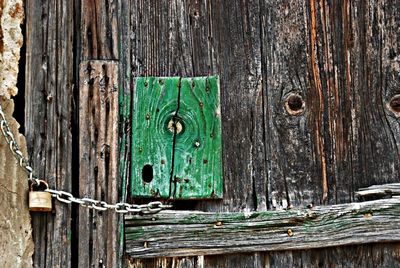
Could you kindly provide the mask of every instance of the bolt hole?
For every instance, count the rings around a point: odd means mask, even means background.
[[[153,179],[153,169],[152,165],[147,164],[143,167],[142,172],[142,180],[147,183],[150,183]]]
[[[305,103],[300,95],[296,94],[292,94],[288,96],[285,102],[285,107],[287,112],[291,115],[297,115],[301,114],[304,110]]]
[[[392,111],[396,113],[400,113],[400,95],[397,95],[393,97],[390,101],[389,105]]]

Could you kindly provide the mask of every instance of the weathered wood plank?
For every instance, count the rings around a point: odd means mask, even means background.
[[[131,268],[143,268],[147,267],[162,268],[167,268],[165,267],[174,268],[203,268],[208,266],[204,266],[204,256],[198,256],[194,257],[176,257],[170,258],[136,259],[132,259],[126,258],[126,267]]]
[[[74,173],[72,169],[73,139],[72,135],[73,99],[73,69],[74,8],[73,1],[33,1],[27,0],[25,4],[26,15],[26,37],[25,92],[25,125],[27,146],[29,155],[37,175],[47,181],[50,187],[71,192],[72,177]],[[32,215],[33,236],[35,244],[35,253],[33,259],[34,267],[71,267],[71,207],[56,202],[52,214],[36,214]]]
[[[173,165],[174,137],[174,130],[170,131],[168,124],[176,114],[179,106],[180,77],[168,78],[159,78],[149,77],[147,78],[137,78],[132,115],[132,142],[131,146],[132,156],[132,161],[131,172],[132,176],[131,193],[133,197],[156,197],[169,198],[172,192],[171,175]]]
[[[80,48],[81,50],[81,60],[89,60],[93,59],[100,60],[116,60],[119,58],[118,51],[118,21],[117,17],[118,7],[118,1],[86,0],[80,0],[80,16],[81,38],[80,36],[81,44]]]
[[[141,77],[136,79],[136,84],[132,117],[132,159],[131,176],[132,197],[147,197],[181,199],[209,199],[222,197],[221,150],[221,115],[219,101],[219,78],[210,76],[193,78],[171,77],[158,78],[152,77]]]
[[[223,172],[225,180],[224,187],[224,197],[230,202],[198,202],[195,206],[218,210],[235,210],[260,208],[267,208],[266,193],[267,168],[265,161],[264,125],[259,123],[263,121],[264,106],[263,99],[263,89],[261,85],[261,63],[259,21],[259,1],[248,3],[217,1],[218,2],[194,1],[158,1],[154,2],[136,1],[130,5],[131,17],[129,23],[132,32],[131,39],[123,41],[123,46],[131,46],[131,61],[121,68],[130,69],[133,76],[170,76],[178,74],[180,76],[206,76],[210,74],[219,74],[220,76],[223,151],[223,164]],[[192,30],[201,34],[197,39],[202,40],[196,43],[193,39]],[[249,178],[245,182],[239,178]],[[129,86],[133,92],[132,82]]]
[[[392,184],[375,185],[369,186],[371,187],[362,188],[357,191],[356,190],[355,196],[361,200],[389,198],[393,196],[399,196],[400,194],[400,183],[390,183]]]
[[[283,208],[313,204],[321,204],[323,199],[323,191],[326,191],[326,163],[323,142],[320,137],[322,124],[320,102],[320,89],[311,86],[310,73],[307,63],[310,52],[307,51],[307,25],[303,22],[308,11],[306,1],[277,1],[261,1],[261,30],[263,85],[265,92],[264,102],[265,116],[265,133],[266,155],[268,170],[268,182],[266,186],[268,190],[268,208]]]
[[[99,61],[85,61],[80,64],[79,81],[80,81],[79,100],[79,158],[80,162],[79,177],[79,196],[114,203],[118,202],[118,134],[118,63],[113,61]],[[88,267],[103,264],[109,267],[116,267],[119,262],[119,215],[113,211],[100,212],[79,207],[78,230],[78,261],[79,267]]]
[[[148,75],[167,76],[175,74],[191,75],[219,74],[221,78],[221,101],[224,148],[224,161],[225,197],[223,202],[203,202],[176,204],[184,208],[196,208],[208,211],[223,211],[262,210],[266,208],[339,203],[353,201],[355,189],[377,183],[398,181],[398,118],[394,110],[383,110],[396,93],[397,78],[394,74],[397,67],[398,5],[381,1],[362,2],[352,1],[277,1],[267,0],[250,2],[214,1],[159,1],[150,3],[140,0],[124,5],[130,7],[129,18],[123,18],[128,33],[122,43],[131,60],[122,66],[135,76]],[[381,66],[378,77],[374,76],[375,69],[370,66]],[[126,82],[125,93],[133,86]],[[373,247],[364,246],[363,251],[371,251]],[[278,263],[280,256],[269,256]],[[301,112],[290,114],[297,106]],[[351,246],[343,250],[344,257]],[[379,61],[379,55],[383,55],[385,60]],[[370,156],[376,150],[379,156]],[[360,260],[354,259],[354,267]]]
[[[182,123],[183,130],[176,135],[174,151],[174,156],[172,186],[173,191],[170,196],[176,199],[209,199],[222,198],[223,183],[222,178],[222,165],[221,160],[222,154],[221,135],[221,121],[220,100],[219,79],[214,75],[209,77],[182,78],[181,83],[179,103],[179,109],[177,112],[177,116]]]
[[[187,212],[170,211],[144,218],[135,216],[126,217],[125,225],[127,253],[132,257],[148,258],[153,257],[223,254],[243,252],[287,250],[296,249],[307,249],[358,244],[400,241],[400,235],[398,231],[400,204],[399,198],[338,205],[314,207],[313,209],[299,209],[284,211],[276,211],[233,213]]]
[[[372,268],[377,266],[382,267],[400,267],[400,250],[399,246],[393,243],[388,243],[386,244],[375,244],[337,247],[323,248],[319,249],[307,250],[286,251],[274,252],[274,255],[269,252],[265,253],[267,267],[333,267],[368,267]]]

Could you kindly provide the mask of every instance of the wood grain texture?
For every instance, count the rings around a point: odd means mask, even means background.
[[[174,137],[174,132],[168,129],[168,125],[177,112],[179,105],[180,77],[162,79],[151,77],[153,78],[138,78],[135,83],[136,88],[132,113],[132,167],[131,165],[132,173],[132,196],[137,197],[156,197],[169,198],[171,195],[171,174],[173,165]]]
[[[300,249],[307,249],[379,242],[391,242],[400,241],[397,218],[400,208],[400,198],[382,200],[348,204],[316,207],[312,209],[279,211],[227,213],[178,212],[174,211],[162,213],[147,218],[139,217],[126,217],[125,225],[126,235],[126,252],[132,257],[148,258],[152,257],[227,254],[252,251],[270,251]]]
[[[208,77],[182,78],[181,83],[179,102],[179,108],[177,116],[183,127],[182,131],[176,135],[174,151],[174,162],[172,182],[173,186],[173,191],[171,196],[175,199],[209,199],[222,198],[223,183],[222,178],[222,169],[221,156],[222,152],[221,137],[221,116],[219,94],[219,79],[215,76]]]
[[[79,100],[79,159],[80,163],[79,176],[79,196],[105,201],[114,204],[118,202],[118,119],[118,71],[118,62],[108,61],[92,60],[94,61],[83,61],[80,65],[79,79],[80,83]],[[104,264],[108,267],[116,267],[119,262],[119,215],[113,211],[97,211],[79,207],[78,216],[78,263],[79,267],[87,267]]]
[[[136,79],[136,84],[132,116],[132,175],[131,179],[132,197],[144,197],[182,199],[209,199],[222,197],[221,150],[221,116],[219,100],[219,82],[217,77],[199,77],[193,78],[171,77],[158,78],[152,77],[140,77]]]
[[[118,23],[117,19],[118,5],[118,1],[100,0],[80,0],[80,20],[81,60],[99,59],[108,60],[118,60]]]
[[[73,21],[74,11],[72,2],[66,1],[25,1],[26,15],[26,54],[25,77],[25,125],[28,154],[37,175],[47,181],[50,187],[71,192],[72,176],[72,135],[71,124],[73,112],[73,46],[74,26]],[[53,213],[32,215],[33,236],[35,245],[35,253],[33,259],[33,267],[71,267],[71,207],[56,202]]]
[[[47,178],[52,186],[66,190],[71,189],[72,159],[71,127],[78,121],[70,114],[73,107],[72,73],[82,59],[119,59],[121,130],[120,155],[121,192],[114,195],[128,200],[129,185],[125,178],[129,177],[131,124],[128,112],[132,106],[136,76],[204,76],[216,74],[220,75],[223,152],[224,200],[175,202],[175,208],[223,212],[264,211],[268,209],[295,208],[313,204],[332,204],[354,201],[354,189],[390,182],[399,182],[399,113],[395,99],[399,93],[399,3],[380,0],[370,1],[291,1],[269,0],[254,1],[192,0],[136,1],[75,1],[70,3],[26,2],[27,33],[26,102],[26,122],[28,150],[39,175]],[[217,267],[229,267],[237,262],[242,266],[307,266],[371,266],[370,259],[376,266],[398,267],[398,245],[362,245],[319,250],[274,252],[214,257],[204,257],[204,262]],[[36,266],[68,266],[70,255],[70,213],[68,207],[56,205],[56,217],[48,215],[34,219],[35,244],[41,251],[33,258]],[[197,257],[181,258],[162,258],[144,261],[132,260],[139,267],[193,265]],[[98,183],[81,177],[80,188]],[[86,235],[78,240],[90,246],[91,237]],[[73,32],[81,32],[82,36],[76,36],[74,49]],[[92,258],[90,265],[98,265],[100,260]],[[298,101],[290,102],[290,96],[296,96]],[[95,221],[87,228],[95,230]]]
[[[232,211],[276,209],[311,205],[353,202],[355,189],[375,184],[398,181],[398,120],[396,114],[387,109],[387,104],[396,93],[394,89],[398,82],[393,70],[398,70],[397,55],[398,24],[396,8],[384,2],[326,1],[195,1],[184,1],[159,1],[152,3],[141,1],[121,4],[125,16],[121,20],[131,32],[122,42],[123,51],[129,52],[130,61],[124,61],[123,68],[133,76],[152,75],[158,76],[219,74],[221,79],[221,100],[223,141],[224,197],[223,202],[176,203],[176,208],[216,211]],[[292,94],[300,96],[302,111],[295,116],[285,105]],[[283,255],[270,253],[270,259],[277,263]],[[126,82],[125,93],[134,88]],[[381,89],[388,91],[382,98]],[[383,66],[377,70],[370,66]],[[363,250],[373,250],[366,245]]]

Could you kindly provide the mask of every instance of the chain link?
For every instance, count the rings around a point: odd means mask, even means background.
[[[172,208],[172,205],[163,204],[161,201],[154,201],[147,204],[140,205],[121,202],[114,204],[109,204],[105,201],[101,201],[85,197],[86,198],[79,198],[75,197],[70,193],[65,191],[46,188],[45,191],[49,193],[60,202],[68,204],[75,203],[83,207],[100,211],[113,210],[118,213],[127,213],[144,215],[147,214],[154,214],[166,209]],[[43,181],[38,179],[34,174],[33,168],[29,165],[28,161],[24,156],[12,132],[11,131],[0,103],[0,128],[5,140],[14,156],[17,160],[19,165],[27,172],[29,182],[38,186],[44,182],[46,186],[48,184]]]
[[[24,157],[22,152],[12,132],[11,131],[2,108],[1,103],[0,106],[0,128],[5,140],[14,156],[17,159],[19,166],[23,168],[28,175],[28,178],[29,182],[34,183],[38,185],[41,185],[38,179],[35,175],[34,177],[33,169],[29,164],[26,158]]]

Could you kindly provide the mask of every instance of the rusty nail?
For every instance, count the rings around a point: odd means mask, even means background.
[[[208,160],[207,159],[203,159],[203,163],[206,164],[208,163]]]
[[[165,164],[165,160],[163,158],[161,161],[161,164]]]

